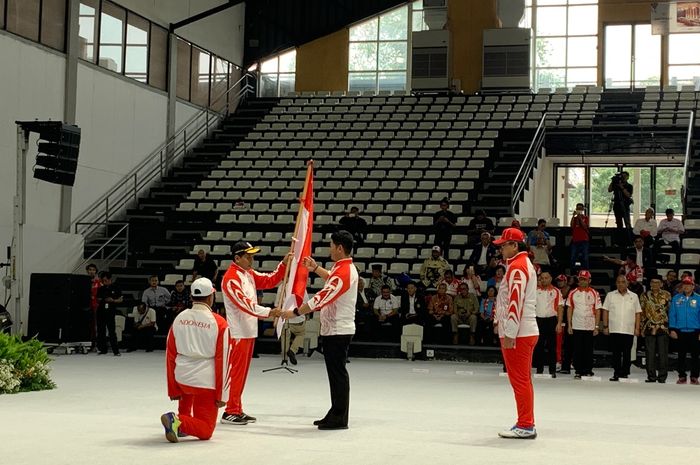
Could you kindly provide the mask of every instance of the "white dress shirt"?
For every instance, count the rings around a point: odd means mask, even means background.
[[[638,296],[632,292],[628,291],[623,294],[616,290],[607,294],[604,302],[602,308],[609,312],[608,324],[610,333],[634,335],[635,329],[635,315],[642,312]]]

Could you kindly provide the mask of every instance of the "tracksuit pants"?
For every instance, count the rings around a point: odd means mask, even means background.
[[[503,339],[501,339],[501,349],[505,365],[510,383],[513,389],[517,408],[518,418],[516,426],[522,428],[531,428],[535,426],[534,413],[534,389],[532,384],[531,373],[532,361],[534,349],[537,343],[538,336],[530,336],[526,337],[517,337],[514,349],[503,349]]]
[[[202,440],[207,440],[211,438],[216,425],[218,413],[218,409],[216,405],[216,396],[215,391],[210,389],[192,388],[187,386],[179,385],[184,393],[179,400],[178,417],[181,422],[179,430],[188,435],[196,437]]]
[[[243,413],[242,400],[241,400],[247,377],[252,357],[255,342],[255,338],[243,338],[241,339],[232,339],[232,349],[230,377],[231,383],[229,399],[226,406],[225,413],[230,414],[239,415]]]
[[[535,350],[534,359],[535,357],[535,366],[538,373],[542,373],[546,364],[551,375],[556,373],[557,352],[556,348],[557,342],[557,335],[556,331],[557,319],[556,315],[551,317],[537,317],[536,319],[539,331],[539,336]]]

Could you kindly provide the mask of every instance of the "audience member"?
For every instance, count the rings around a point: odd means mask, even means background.
[[[653,208],[649,207],[645,212],[645,216],[637,220],[633,228],[633,233],[637,236],[641,237],[646,247],[653,247],[654,239],[657,235],[657,220],[654,218],[655,212]]]
[[[400,297],[392,295],[391,288],[387,285],[383,285],[380,291],[380,295],[374,300],[373,308],[375,315],[379,324],[390,324],[395,327],[397,327],[399,323],[399,311],[401,304]]]
[[[574,365],[576,369],[575,379],[579,379],[583,376],[593,376],[593,338],[599,333],[596,324],[599,319],[600,309],[602,305],[598,292],[589,286],[591,278],[590,272],[582,269],[578,274],[578,287],[569,293],[566,303],[568,308],[567,317],[567,326],[569,334],[572,338]]]
[[[91,351],[96,350],[96,340],[97,342],[96,333],[97,335],[96,329],[97,325],[96,320],[96,315],[99,304],[97,296],[98,291],[102,284],[102,280],[98,275],[98,270],[96,264],[88,264],[86,267],[86,271],[91,280],[90,305],[89,304],[90,312],[88,325],[89,329],[89,335],[91,343]]]
[[[465,324],[469,325],[469,345],[475,345],[476,341],[476,333],[478,325],[478,318],[480,311],[478,299],[474,294],[470,293],[466,283],[460,283],[458,287],[458,293],[453,299],[453,304],[454,312],[451,318],[451,325],[453,336],[453,344],[458,344],[459,340],[459,324]]]
[[[169,330],[171,321],[169,322],[167,315],[167,306],[169,305],[171,298],[170,292],[165,288],[160,286],[158,276],[152,275],[149,279],[149,287],[143,292],[141,301],[149,307],[154,309],[156,312],[160,331],[166,334]]]
[[[638,295],[628,291],[628,282],[625,276],[619,275],[616,280],[617,289],[607,294],[602,306],[603,330],[605,334],[610,336],[610,344],[612,356],[613,375],[609,381],[617,381],[621,378],[629,378],[631,363],[631,354],[634,337],[639,335],[640,319],[642,311]]]
[[[549,245],[549,242],[541,232],[538,232],[536,236],[536,241],[535,246],[531,247],[531,251],[533,255],[532,260],[533,264],[539,265],[545,269],[549,269],[551,263],[550,259],[551,249],[551,245]]]
[[[440,247],[443,252],[444,256],[448,256],[453,230],[456,226],[457,220],[457,216],[449,210],[449,203],[448,198],[444,197],[441,201],[439,210],[433,214],[433,221],[435,240],[434,244]]]
[[[662,285],[662,289],[672,294],[676,294],[676,288],[680,283],[676,270],[669,270],[667,273]]]
[[[191,307],[192,302],[189,290],[186,288],[183,280],[177,280],[175,284],[175,289],[170,294],[170,300],[168,305],[170,321],[178,314],[182,311]]]
[[[121,356],[116,335],[115,321],[117,305],[122,303],[123,299],[121,291],[118,286],[112,283],[112,274],[109,272],[103,272],[101,276],[102,282],[102,286],[97,290],[98,307],[96,321],[97,319],[97,347],[100,354],[107,354],[107,346],[106,333],[109,332],[109,341],[112,351],[115,356]]]
[[[693,274],[689,271],[683,271],[681,275],[680,279],[677,283],[672,294],[673,295],[683,293],[684,284],[683,281],[687,278],[694,280]],[[696,283],[694,287],[694,292],[700,294],[700,284]]]
[[[432,247],[431,256],[425,260],[421,268],[420,273],[421,280],[426,289],[435,289],[438,283],[443,277],[445,272],[449,267],[447,260],[442,256],[440,247],[436,245]]]
[[[502,265],[497,265],[495,275],[487,281],[487,287],[491,287],[492,286],[497,288],[498,289],[503,278],[505,274],[506,268]]]
[[[572,231],[571,251],[570,260],[570,269],[572,273],[575,271],[575,265],[578,260],[582,269],[589,269],[589,255],[590,233],[590,222],[589,218],[585,213],[585,209],[584,204],[578,203],[570,222],[570,226]]]
[[[403,294],[402,293],[399,313],[403,325],[414,324],[423,325],[427,315],[427,310],[424,298],[418,294],[418,289],[414,281],[407,283],[406,290]]]
[[[552,285],[552,275],[545,271],[540,274],[536,298],[536,319],[539,331],[539,338],[536,345],[534,355],[534,363],[537,373],[542,374],[546,363],[551,376],[556,378],[557,349],[556,334],[561,332],[563,315],[563,300],[560,290],[556,287]]]
[[[668,291],[661,289],[662,283],[661,277],[657,275],[650,279],[650,289],[640,296],[640,303],[643,311],[642,315],[641,334],[645,337],[647,383],[659,382],[665,383],[668,371],[668,350],[669,346],[668,331],[668,319],[669,309],[672,297]]]
[[[632,203],[633,186],[627,182],[629,178],[629,172],[623,171],[614,175],[608,187],[608,192],[613,193],[613,210],[616,221],[618,238],[617,239],[619,245],[627,247],[632,240],[630,217],[630,207]]]
[[[364,278],[360,277],[358,279],[358,293],[356,303],[356,314],[355,318],[357,325],[357,337],[366,337],[370,335],[371,329],[374,325],[372,324],[375,319],[373,310],[374,302],[377,296],[371,288],[366,287]]]
[[[637,263],[636,258],[636,254],[628,254],[625,260],[614,259],[606,256],[603,257],[605,261],[618,265],[620,268],[618,274],[626,277],[628,282],[637,282],[641,283],[643,281],[644,271]]]
[[[657,229],[660,239],[656,240],[654,247],[654,255],[658,260],[660,247],[664,245],[669,245],[674,253],[680,253],[680,235],[685,233],[685,229],[681,221],[674,217],[674,210],[670,208],[666,210],[666,218],[661,220]]]
[[[466,284],[470,293],[474,295],[478,298],[480,298],[482,294],[482,282],[478,274],[476,274],[475,270],[473,265],[466,265],[463,273],[462,282]]]
[[[428,306],[428,328],[431,334],[431,339],[436,342],[446,344],[449,339],[449,335],[451,330],[451,315],[454,313],[453,300],[447,293],[447,286],[443,283],[437,287],[437,294],[432,297]]]
[[[467,227],[468,244],[474,244],[478,242],[483,232],[487,232],[491,235],[493,235],[495,228],[493,221],[486,216],[486,212],[482,209],[477,211],[475,217],[470,222]]]
[[[133,328],[131,342],[130,346],[127,352],[132,352],[139,349],[143,349],[147,352],[153,352],[153,339],[157,330],[156,319],[156,312],[141,301],[133,311],[131,315],[133,319]]]
[[[477,333],[480,345],[493,345],[495,340],[494,327],[495,305],[496,305],[497,289],[495,286],[489,286],[486,291],[486,295],[482,300],[480,306]]]
[[[441,283],[445,283],[447,287],[447,294],[454,298],[458,292],[458,288],[461,282],[461,281],[454,277],[454,272],[450,269],[445,269],[443,276],[438,282],[438,286]]]
[[[218,267],[216,263],[206,251],[200,248],[197,253],[197,255],[192,272],[192,277],[193,281],[201,277],[206,278],[213,282],[215,282],[218,275]]]
[[[395,281],[389,277],[383,274],[383,268],[381,264],[371,264],[371,275],[369,283],[369,289],[373,292],[375,296],[379,296],[381,294],[381,290],[383,286],[388,286],[392,292],[396,286]]]
[[[492,243],[492,238],[490,233],[486,232],[482,232],[480,236],[480,242],[473,249],[467,264],[475,267],[476,274],[480,275],[481,277],[485,277],[487,269],[491,260],[495,258],[498,252],[496,248]]]
[[[673,297],[669,313],[670,338],[678,341],[678,377],[677,384],[687,384],[686,357],[690,353],[690,370],[691,384],[700,385],[698,379],[700,372],[700,343],[698,339],[700,332],[700,296],[695,291],[695,282],[691,277],[687,277],[682,280],[682,292]]]
[[[342,229],[346,230],[352,234],[354,241],[354,251],[357,251],[357,248],[363,245],[366,238],[367,222],[359,216],[359,208],[354,206],[346,213],[344,217],[340,219],[339,223]]]
[[[546,246],[550,244],[550,237],[548,232],[546,232],[546,219],[539,219],[537,223],[537,227],[533,230],[528,233],[527,238],[527,243],[530,247],[537,245],[537,240],[540,236],[544,238]]]
[[[652,251],[649,247],[645,245],[644,239],[640,236],[636,236],[633,242],[633,247],[627,251],[627,255],[635,255],[635,262],[643,268],[644,272],[648,275],[652,273],[655,274],[655,264]]]

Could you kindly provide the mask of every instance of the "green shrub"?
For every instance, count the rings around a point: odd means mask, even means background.
[[[51,360],[40,341],[33,339],[24,342],[18,337],[0,333],[0,394],[5,393],[24,392],[51,389],[55,388],[55,384],[50,380],[48,364]]]

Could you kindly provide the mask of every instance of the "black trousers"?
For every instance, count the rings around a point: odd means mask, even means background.
[[[668,369],[668,358],[669,338],[668,334],[662,333],[658,333],[655,335],[649,335],[645,336],[646,350],[646,367],[648,379],[652,380],[665,381],[667,377]]]
[[[130,349],[133,350],[143,349],[147,351],[153,351],[153,341],[156,331],[154,327],[146,327],[148,328],[138,329],[134,328],[132,332],[132,336],[130,345]]]
[[[433,316],[429,314],[426,328],[428,331],[428,341],[437,344],[451,344],[451,315],[446,315],[438,320]],[[442,327],[435,327],[436,324],[440,324]]]
[[[436,231],[435,236],[435,245],[440,246],[442,252],[442,256],[447,259],[452,237],[452,232]]]
[[[350,394],[350,384],[349,375],[346,368],[346,362],[350,343],[352,339],[352,335],[338,335],[334,336],[322,336],[323,348],[323,352],[330,386],[331,408],[324,418],[328,424],[347,426],[348,421]]]
[[[633,335],[617,333],[610,333],[610,343],[612,354],[612,365],[615,377],[620,377],[624,378],[629,376],[631,363],[631,353],[634,337]]]
[[[570,371],[572,363],[574,350],[573,345],[573,335],[570,335],[566,326],[564,326],[562,334],[562,351],[561,370],[566,371]]]
[[[700,353],[700,342],[698,339],[699,331],[694,331],[692,332],[678,332],[678,373],[680,378],[684,378],[687,377],[686,366],[686,358],[687,354],[690,354],[690,376],[697,379],[700,375],[700,361],[699,357]]]
[[[592,374],[593,360],[593,346],[594,342],[593,331],[583,330],[575,330],[574,328],[572,337],[574,350],[573,361],[577,375],[586,376]]]
[[[97,327],[97,345],[99,352],[106,353],[107,349],[106,332],[109,332],[109,343],[114,354],[119,354],[119,349],[116,335],[115,324],[115,310],[99,308],[96,313]]]
[[[537,373],[542,373],[545,365],[548,367],[550,374],[555,374],[557,357],[556,348],[556,334],[557,316],[543,318],[537,317],[536,319],[539,331],[539,336],[534,353],[534,363]]]

